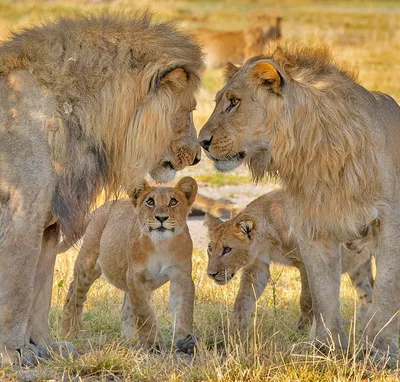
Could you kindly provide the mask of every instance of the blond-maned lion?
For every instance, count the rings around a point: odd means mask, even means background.
[[[340,260],[340,243],[358,239],[361,229],[375,219],[380,219],[380,230],[377,236],[377,268],[372,305],[367,313],[364,335],[367,341],[374,344],[375,350],[396,356],[398,348],[398,311],[400,307],[400,263],[398,254],[400,246],[400,176],[400,107],[391,97],[379,92],[370,92],[358,84],[354,75],[336,63],[326,46],[310,47],[300,45],[279,46],[266,55],[250,58],[240,69],[230,64],[227,75],[227,84],[217,93],[215,110],[199,133],[199,139],[208,156],[214,160],[215,167],[222,171],[232,170],[244,162],[248,163],[255,179],[259,179],[266,173],[278,174],[287,194],[292,226],[296,235],[309,280],[316,325],[312,337],[321,344],[327,344],[333,340],[337,346],[347,347],[347,339],[340,312],[339,296],[341,267]]]
[[[87,215],[99,192],[104,189],[109,196],[121,188],[129,189],[136,186],[146,174],[156,169],[172,140],[187,134],[187,129],[192,125],[191,112],[196,105],[194,95],[199,85],[199,76],[202,69],[202,55],[199,47],[189,36],[178,31],[170,23],[152,23],[148,14],[140,17],[102,15],[98,17],[77,17],[73,19],[62,19],[49,25],[25,30],[0,45],[0,292],[0,358],[4,363],[17,361],[26,362],[34,361],[34,355],[46,355],[46,346],[52,343],[49,332],[48,321],[54,263],[60,227],[68,242],[74,242],[85,231]]]
[[[170,305],[174,318],[174,337],[177,348],[182,351],[192,353],[195,345],[195,339],[192,334],[194,297],[194,284],[192,280],[192,242],[186,222],[187,216],[197,192],[197,184],[192,177],[183,177],[174,188],[166,187],[150,187],[145,181],[131,193],[130,198],[107,203],[93,212],[74,269],[74,278],[70,285],[63,312],[62,323],[62,335],[66,336],[81,329],[83,306],[90,287],[97,278],[103,273],[110,283],[125,292],[125,299],[121,314],[121,327],[124,337],[131,341],[136,326],[140,342],[151,347],[160,348],[164,346],[164,338],[158,328],[154,312],[151,306],[151,293],[170,280]]]
[[[291,229],[283,190],[275,190],[256,199],[252,202],[241,212],[233,218],[224,222],[210,214],[206,214],[204,222],[208,229],[210,242],[207,250],[208,254],[208,264],[207,273],[216,283],[222,285],[228,283],[238,271],[242,269],[240,288],[234,304],[233,317],[239,328],[246,328],[250,317],[254,310],[255,303],[263,292],[270,278],[269,266],[271,262],[289,266],[293,266],[299,269],[301,282],[300,307],[301,314],[297,323],[299,329],[312,322],[312,301],[305,267],[300,254],[297,240]],[[363,237],[359,239],[342,246],[342,273],[348,273],[358,295],[359,301],[357,316],[360,319],[364,317],[367,308],[372,301],[373,281],[371,262],[374,235],[379,227],[379,223],[374,221],[363,231]]]
[[[281,26],[282,17],[277,17],[275,25],[269,27],[257,26],[251,27],[243,31],[221,31],[203,28],[195,31],[195,35],[204,48],[206,55],[206,63],[208,67],[215,68],[224,67],[228,60],[234,63],[241,64],[249,57],[262,53],[267,42],[276,40],[282,37]]]

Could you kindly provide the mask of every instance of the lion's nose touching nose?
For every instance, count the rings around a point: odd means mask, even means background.
[[[212,141],[213,137],[212,135],[209,139],[202,140],[200,143],[200,144],[204,150],[208,151]]]

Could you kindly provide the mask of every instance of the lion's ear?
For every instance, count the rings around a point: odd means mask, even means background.
[[[220,218],[215,217],[209,213],[207,212],[205,215],[203,223],[203,225],[207,227],[209,231],[210,230],[213,230],[222,223],[222,220],[218,219]]]
[[[231,62],[227,62],[227,63],[224,70],[224,77],[226,82],[228,82],[235,73],[236,73],[239,68],[232,63]]]
[[[179,190],[184,193],[185,197],[186,197],[188,206],[191,206],[193,203],[197,194],[197,191],[198,187],[196,181],[191,177],[186,176],[188,177],[184,177],[176,184],[175,189]]]
[[[187,72],[182,68],[175,68],[169,69],[164,71],[157,74],[155,79],[152,83],[153,90],[157,91],[161,89],[169,89],[174,92],[179,92],[183,90],[187,85],[189,80],[189,76]]]
[[[249,240],[252,240],[257,230],[257,226],[256,221],[254,217],[250,215],[243,215],[237,222],[236,224],[241,233],[246,235]]]
[[[271,64],[267,62],[259,62],[253,67],[249,73],[250,78],[254,85],[259,86],[265,86],[273,90],[278,90],[281,86],[282,82],[281,77],[277,69]]]
[[[151,188],[147,182],[146,180],[142,180],[142,182],[136,187],[133,189],[127,191],[130,200],[135,207],[137,206],[138,199],[142,196],[150,192]]]

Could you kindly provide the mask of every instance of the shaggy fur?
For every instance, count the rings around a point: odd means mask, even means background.
[[[183,68],[188,76],[189,84],[181,95],[182,99],[193,93],[199,84],[199,73],[202,65],[200,49],[184,34],[176,30],[168,23],[152,23],[149,14],[133,18],[121,16],[81,17],[77,19],[62,19],[55,23],[41,28],[32,28],[14,36],[0,47],[0,74],[7,75],[16,70],[27,70],[35,76],[39,83],[52,91],[57,99],[57,117],[60,127],[53,133],[48,133],[53,159],[60,171],[57,189],[53,202],[53,213],[60,221],[64,233],[73,240],[81,236],[85,226],[86,215],[98,192],[104,188],[108,195],[118,191],[121,185],[128,188],[133,187],[135,181],[144,177],[160,159],[171,136],[170,117],[178,103],[168,88],[158,89],[162,76],[172,69]],[[142,149],[146,141],[146,150]]]
[[[196,105],[195,96],[202,67],[201,51],[189,36],[179,32],[170,23],[152,23],[148,14],[138,17],[105,15],[98,17],[77,17],[73,19],[62,19],[52,24],[23,31],[0,45],[0,303],[0,363],[19,362],[30,362],[34,356],[48,354],[47,348],[52,344],[48,323],[54,266],[60,227],[67,242],[72,243],[84,233],[88,212],[100,191],[105,189],[106,197],[119,192],[120,188],[130,191],[149,172],[159,174],[155,169],[165,160],[177,169],[198,162],[199,156],[191,112]],[[194,155],[183,151],[183,146],[192,142]],[[184,145],[174,143],[178,136],[190,138]]]
[[[280,46],[264,55],[251,58],[240,69],[230,65],[227,72],[227,83],[216,96],[216,108],[200,132],[199,139],[208,156],[214,160],[215,167],[222,171],[229,171],[246,162],[257,180],[267,173],[278,174],[286,190],[291,221],[307,271],[313,303],[315,330],[311,337],[322,345],[333,341],[337,347],[348,345],[340,314],[339,292],[340,288],[340,243],[359,238],[364,226],[378,217],[382,225],[378,237],[377,273],[372,306],[369,310],[365,335],[368,341],[374,341],[375,348],[395,357],[398,347],[397,331],[400,288],[399,278],[400,264],[398,257],[400,222],[399,178],[400,158],[398,147],[400,140],[400,109],[392,98],[379,92],[370,92],[358,84],[355,75],[337,64],[325,46],[313,47],[291,45]]]

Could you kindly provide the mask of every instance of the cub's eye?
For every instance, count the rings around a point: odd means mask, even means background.
[[[145,203],[147,203],[145,204],[151,207],[154,206],[155,203],[153,198],[148,198],[150,199],[147,199]]]
[[[231,247],[224,247],[223,250],[222,255],[226,255],[230,253],[231,253],[232,249]]]
[[[207,251],[210,253],[212,253],[212,248],[210,243],[207,248]]]
[[[178,204],[178,200],[174,198],[172,198],[169,203],[169,206],[172,207],[177,205]]]
[[[235,98],[229,99],[230,103],[226,110],[228,112],[230,111],[239,104],[240,100]]]

